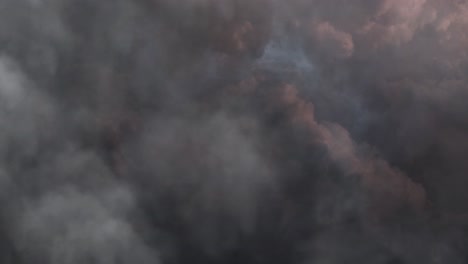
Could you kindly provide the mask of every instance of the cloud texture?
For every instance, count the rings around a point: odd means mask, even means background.
[[[0,263],[104,264],[117,263],[368,263],[464,263],[468,260],[467,207],[468,108],[465,102],[468,97],[468,2],[461,0],[151,0],[0,0]]]

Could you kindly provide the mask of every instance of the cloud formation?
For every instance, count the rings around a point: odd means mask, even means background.
[[[468,2],[457,0],[356,0],[296,0],[286,1],[264,0],[119,0],[115,1],[67,0],[0,0],[0,247],[1,263],[318,263],[463,263],[467,260],[465,227],[468,222],[466,199],[467,116],[468,22]]]

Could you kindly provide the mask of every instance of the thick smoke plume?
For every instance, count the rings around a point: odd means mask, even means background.
[[[468,177],[468,105],[468,1],[462,0],[153,0],[0,0],[0,262],[6,264],[151,263],[164,264],[207,263],[292,263],[325,264],[360,263],[379,264],[466,263],[468,259]]]

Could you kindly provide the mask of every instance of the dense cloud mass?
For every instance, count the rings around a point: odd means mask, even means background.
[[[327,264],[358,263],[381,264],[464,263],[468,262],[468,176],[468,74],[468,0],[161,0],[0,0],[0,262],[5,264],[152,263],[160,264],[211,263],[276,263]]]

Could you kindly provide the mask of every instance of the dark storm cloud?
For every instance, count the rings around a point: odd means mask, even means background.
[[[466,93],[468,3],[464,1],[421,0],[395,1],[294,0],[290,1],[258,0],[135,0],[101,1],[79,0],[1,0],[0,5],[0,193],[1,216],[0,241],[2,263],[300,263],[462,263],[466,257],[466,191],[467,122]]]

